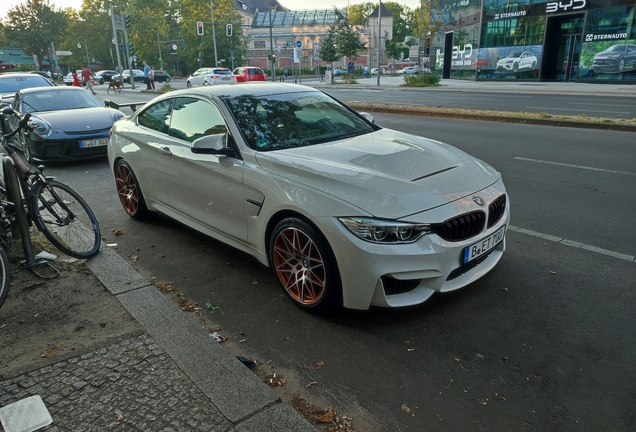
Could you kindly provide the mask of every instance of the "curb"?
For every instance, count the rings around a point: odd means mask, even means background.
[[[606,119],[602,119],[598,122],[590,122],[574,121],[567,119],[555,119],[527,118],[508,112],[485,113],[473,112],[462,112],[462,110],[455,110],[451,112],[441,109],[418,106],[400,105],[358,102],[354,101],[344,101],[348,106],[358,111],[363,110],[363,111],[383,113],[433,117],[485,121],[490,121],[504,123],[511,123],[548,126],[581,128],[588,129],[605,130],[631,132],[636,132],[636,125],[628,125],[616,124],[614,120]]]
[[[301,432],[316,432],[315,428],[290,406],[284,403],[268,385],[260,381],[257,376],[225,349],[205,334],[201,328],[153,285],[145,279],[112,249],[102,247],[98,255],[86,261],[87,266],[110,293],[114,295],[140,325],[191,380],[231,424],[236,432],[276,432],[280,431]]]

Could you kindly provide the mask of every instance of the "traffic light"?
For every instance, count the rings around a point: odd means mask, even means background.
[[[228,36],[232,36],[232,24],[227,24],[226,27],[226,35]]]
[[[130,41],[129,43],[128,46],[129,44],[128,54],[132,56],[134,53],[134,47],[132,43]]]
[[[128,28],[130,27],[130,16],[126,15],[124,15],[125,27]]]
[[[119,42],[119,48],[122,53],[125,54],[127,50],[126,51],[126,47],[125,42],[121,42],[120,44]]]
[[[197,22],[197,34],[200,36],[204,34],[204,31],[203,22]]]
[[[268,61],[272,61],[272,56],[268,54],[267,59],[268,57]]]
[[[271,59],[272,63],[275,63],[276,61],[276,56],[277,58],[276,54],[273,54]]]

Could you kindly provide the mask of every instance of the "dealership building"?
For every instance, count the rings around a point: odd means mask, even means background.
[[[496,0],[438,0],[431,12],[431,19],[441,24],[438,31],[430,37],[429,52],[432,62],[443,74],[444,78],[457,78],[483,80],[564,81],[607,83],[636,83],[636,27],[634,23],[636,12],[636,0],[572,0],[550,1],[522,0],[518,1]]]

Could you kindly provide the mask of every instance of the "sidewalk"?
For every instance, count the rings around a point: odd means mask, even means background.
[[[405,90],[414,91],[447,90],[451,91],[492,92],[520,94],[525,93],[584,95],[601,96],[636,97],[636,84],[605,84],[574,82],[522,82],[511,80],[478,81],[454,79],[441,79],[439,87],[401,87]],[[377,88],[377,76],[358,79],[358,84],[340,84],[340,79],[336,79],[336,84],[332,85],[341,88]],[[398,88],[404,84],[403,76],[380,75],[380,87]],[[329,83],[322,81],[303,80],[302,84],[316,88],[331,87]]]
[[[80,262],[76,270],[65,271],[66,277],[26,287],[12,286],[0,316],[0,408],[38,394],[54,421],[45,431],[102,431],[106,430],[167,431],[308,432],[317,430],[290,406],[284,403],[268,385],[212,338],[185,312],[133,269],[111,248],[103,246],[98,255],[85,262],[89,270]],[[22,417],[15,413],[4,419],[0,409],[0,419],[27,425],[38,417],[32,409]],[[41,356],[35,347],[39,358],[24,356],[34,345],[49,347]],[[81,314],[102,317],[97,323],[82,322]],[[5,432],[21,430],[5,425]],[[54,322],[43,321],[44,330],[37,325],[48,317]],[[54,266],[70,267],[54,260]],[[74,335],[75,331],[83,335],[81,339]],[[65,315],[66,308],[74,312]],[[28,327],[38,329],[29,333]],[[33,297],[40,291],[40,298]],[[28,300],[20,299],[28,294]]]

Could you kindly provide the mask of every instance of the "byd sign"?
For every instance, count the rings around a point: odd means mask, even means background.
[[[570,0],[563,2],[562,1],[556,2],[550,2],[546,3],[546,14],[551,13],[565,12],[570,11],[581,10],[587,8],[587,0]]]

